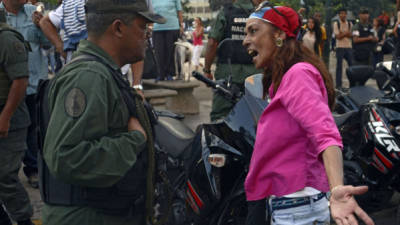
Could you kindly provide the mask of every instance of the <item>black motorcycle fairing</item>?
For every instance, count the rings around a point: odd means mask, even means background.
[[[225,122],[218,124],[211,124],[208,126],[208,130],[223,140],[229,145],[240,151],[246,150],[248,153],[242,152],[245,155],[251,156],[250,152],[252,152],[255,139],[258,120],[265,108],[268,104],[268,100],[259,99],[251,95],[245,94],[241,99],[235,106],[227,117],[223,121]]]
[[[367,86],[358,86],[350,88],[350,90],[349,97],[353,100],[355,104],[359,107],[364,104],[368,103],[371,99],[384,97],[384,93],[383,92],[371,87]]]
[[[263,97],[263,74],[256,74],[246,78],[245,83],[245,95],[250,95],[256,98],[262,99]]]
[[[156,141],[159,146],[161,146],[162,150],[167,152],[174,157],[179,157],[190,144],[193,140],[195,133],[188,127],[180,121],[170,117],[159,117],[158,124],[155,125]]]
[[[356,110],[352,110],[354,111],[350,111],[343,114],[338,114],[334,112],[333,115],[335,122],[335,124],[338,126],[336,127],[340,127],[344,124],[351,118],[355,116],[359,112]]]

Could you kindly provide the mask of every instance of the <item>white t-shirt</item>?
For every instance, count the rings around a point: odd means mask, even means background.
[[[49,18],[53,25],[58,29],[60,29],[62,17],[63,17],[63,9],[62,4],[55,10],[50,12],[49,14]]]
[[[306,32],[303,37],[303,45],[307,47],[309,49],[314,52],[314,47],[316,40],[315,32],[306,31]]]

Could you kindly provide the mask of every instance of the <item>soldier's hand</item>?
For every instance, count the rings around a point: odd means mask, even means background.
[[[214,78],[212,74],[210,73],[204,73],[204,74],[208,79],[213,80]]]
[[[64,50],[63,47],[63,43],[61,42],[60,44],[56,45],[55,44],[55,49],[57,53],[59,53],[64,60],[68,59],[67,58],[67,54]]]
[[[6,138],[8,135],[8,133],[10,125],[10,120],[4,118],[0,116],[0,138]]]
[[[35,11],[32,15],[32,22],[38,27],[39,27],[39,23],[42,18],[43,18],[43,14],[41,12]]]
[[[141,96],[143,101],[145,101],[145,97],[143,91],[144,90],[136,89],[136,92]]]
[[[146,133],[143,128],[139,122],[137,118],[133,117],[131,117],[128,122],[128,131],[138,131],[142,133],[145,137],[146,141],[147,140],[147,136]]]

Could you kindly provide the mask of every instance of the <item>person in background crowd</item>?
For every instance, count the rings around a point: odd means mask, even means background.
[[[379,15],[378,19],[381,19],[383,24],[382,26],[386,29],[387,29],[390,22],[390,18],[386,11],[384,10],[382,10],[381,15]]]
[[[352,45],[352,23],[347,20],[347,11],[344,7],[338,10],[339,17],[339,21],[336,21],[333,25],[333,34],[335,35],[336,43],[336,57],[337,61],[336,66],[336,88],[342,88],[342,76],[343,72],[342,68],[343,58],[347,61],[348,66],[352,66],[353,62]]]
[[[37,112],[35,101],[38,83],[40,79],[46,79],[48,75],[48,62],[47,58],[42,51],[50,48],[51,44],[46,38],[38,25],[39,21],[43,16],[41,12],[36,11],[37,7],[30,4],[25,4],[25,1],[17,0],[3,0],[0,4],[0,8],[4,8],[7,12],[7,24],[19,31],[30,44],[31,50],[28,55],[29,75],[29,84],[27,89],[26,102],[31,120],[31,124],[28,129],[27,142],[28,148],[24,160],[25,166],[23,170],[28,179],[29,184],[34,188],[38,188],[38,181],[37,154],[38,150],[37,125],[35,120]]]
[[[374,46],[378,40],[374,35],[373,31],[372,26],[369,21],[369,13],[368,9],[361,9],[359,13],[359,17],[360,19],[359,23],[355,24],[352,29],[353,41],[353,56],[355,65],[371,65],[372,61],[371,59]]]
[[[196,72],[197,71],[200,63],[199,62],[200,57],[203,49],[203,45],[204,29],[203,22],[202,24],[201,18],[197,17],[194,21],[195,30],[193,32],[193,43],[194,47],[193,50],[192,63],[195,67]]]
[[[63,0],[56,10],[52,11],[42,19],[41,19],[39,24],[41,28],[46,36],[51,42],[54,45],[56,52],[60,54],[64,62],[64,64],[69,62],[72,58],[72,54],[77,48],[79,41],[87,38],[87,32],[85,18],[85,12],[84,5],[87,0]]]
[[[5,9],[0,9],[0,39],[0,61],[1,65],[0,72],[0,153],[1,151],[0,163],[0,225],[12,225],[8,213],[18,225],[33,225],[30,219],[33,213],[28,194],[21,183],[18,174],[21,164],[22,159],[27,148],[26,142],[27,136],[27,129],[29,125],[29,115],[27,107],[24,101],[25,94],[28,84],[28,78],[29,74],[28,67],[28,49],[21,34],[9,27],[6,22]]]
[[[396,20],[396,16],[394,12],[390,12],[390,17],[389,28],[393,28],[394,25],[396,21],[394,20]]]
[[[386,38],[385,31],[386,33],[386,28],[385,28],[383,20],[379,18],[374,18],[373,21],[373,32],[376,39],[377,37],[378,41],[375,46],[373,52],[373,67],[375,68],[377,63],[382,62],[383,60],[384,54],[382,50],[382,47],[384,42]]]
[[[306,25],[304,33],[302,36],[302,40],[304,45],[320,57],[322,56],[322,52],[320,50],[320,45],[322,41],[322,36],[320,27],[318,19],[310,18],[307,21],[307,25]]]
[[[298,14],[291,8],[280,6],[273,7],[269,2],[264,2],[249,18],[246,23],[246,36],[243,42],[251,56],[256,67],[264,70],[263,75],[264,98],[271,98],[270,102],[262,114],[257,126],[256,139],[248,173],[244,184],[247,199],[250,206],[255,202],[267,203],[272,225],[289,224],[293,225],[316,224],[330,224],[331,215],[337,224],[358,225],[355,215],[369,225],[374,225],[373,221],[358,205],[353,196],[357,194],[363,194],[368,190],[367,186],[355,187],[343,184],[342,141],[331,112],[335,103],[335,94],[332,78],[322,60],[297,40],[301,25]],[[249,209],[247,224],[265,224],[266,217],[259,217]],[[327,191],[332,192],[329,201],[326,195]],[[263,220],[253,221],[260,218]]]
[[[141,98],[134,90],[127,95],[125,90],[130,90],[128,84],[120,81],[121,72],[120,67],[143,60],[146,46],[147,27],[150,22],[165,22],[165,19],[150,12],[145,0],[88,0],[86,4],[86,16],[88,35],[88,40],[82,40],[73,56],[80,57],[89,56],[96,59],[76,61],[66,65],[54,79],[49,90],[49,110],[51,115],[44,143],[43,158],[47,166],[41,174],[44,183],[42,191],[45,204],[42,211],[43,225],[143,225],[152,223],[153,210],[152,193],[153,195],[154,146],[150,123]],[[127,99],[132,100],[134,104],[127,104]]]
[[[397,20],[394,26],[393,30],[393,34],[396,38],[395,49],[393,53],[393,60],[396,60],[400,58],[400,11],[398,11],[397,14]]]
[[[256,4],[257,5],[263,0],[236,0],[231,4],[226,4],[218,13],[217,17],[212,23],[205,54],[205,64],[203,69],[204,75],[210,79],[214,79],[214,76],[211,71],[211,66],[217,54],[218,56],[215,73],[215,79],[220,80],[227,80],[230,75],[232,79],[232,85],[235,85],[238,90],[243,90],[244,80],[249,76],[260,72],[260,70],[255,69],[251,58],[243,47],[241,43],[245,36],[244,32],[245,22]],[[211,122],[222,118],[230,112],[234,105],[217,92],[213,94],[212,110],[210,114]],[[223,41],[229,38],[234,41],[227,42],[219,49],[217,49],[218,45]],[[231,61],[231,66],[228,62],[228,57]]]
[[[180,0],[152,0],[153,8],[155,13],[159,14],[167,19],[167,23],[163,24],[154,24],[153,29],[153,40],[154,46],[159,68],[160,73],[156,80],[173,80],[173,76],[175,75],[174,60],[174,43],[178,40],[179,35],[183,34],[183,30],[184,22],[183,24],[182,6]]]
[[[319,22],[321,31],[321,40],[320,47],[321,57],[324,49],[324,44],[327,39],[327,35],[325,27],[322,21],[322,16],[320,12],[315,12],[313,18]]]

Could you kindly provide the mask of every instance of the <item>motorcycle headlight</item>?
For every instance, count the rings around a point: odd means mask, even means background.
[[[400,125],[397,126],[396,125],[394,130],[396,134],[400,136]]]

